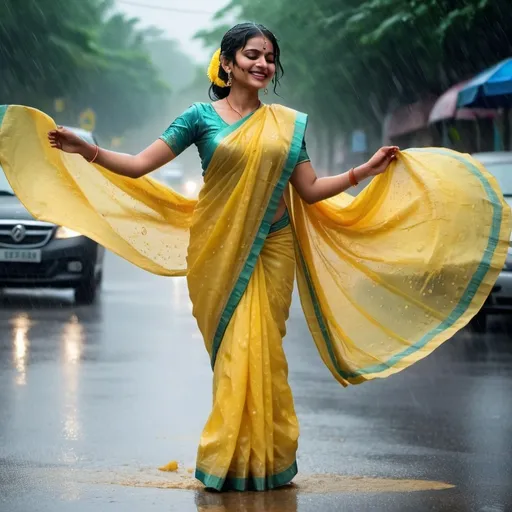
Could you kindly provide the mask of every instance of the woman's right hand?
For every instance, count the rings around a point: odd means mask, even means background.
[[[78,153],[84,155],[87,151],[89,144],[70,130],[69,130],[60,126],[55,130],[48,132],[48,139],[52,148],[56,148],[68,153]]]

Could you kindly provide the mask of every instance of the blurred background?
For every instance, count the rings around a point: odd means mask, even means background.
[[[395,143],[403,147],[439,145],[469,152],[497,151],[510,148],[509,105],[486,104],[483,108],[457,108],[457,94],[465,82],[512,55],[512,11],[509,0],[277,0],[271,2],[256,0],[190,0],[185,3],[172,0],[1,0],[0,7],[0,104],[20,103],[40,108],[62,124],[93,131],[103,146],[129,152],[138,151],[158,137],[173,119],[194,101],[207,101],[208,82],[205,73],[212,52],[219,46],[223,33],[237,21],[252,20],[266,24],[279,38],[285,74],[277,98],[267,97],[309,113],[308,145],[319,174],[335,173],[362,160],[381,143]],[[200,171],[194,148],[175,163],[192,179],[199,179]]]

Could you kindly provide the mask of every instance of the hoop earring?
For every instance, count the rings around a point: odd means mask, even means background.
[[[231,87],[232,85],[232,79],[231,72],[228,72],[228,81],[226,85],[228,86],[226,87]]]

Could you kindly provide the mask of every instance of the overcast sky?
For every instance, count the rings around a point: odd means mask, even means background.
[[[181,45],[182,49],[198,61],[207,61],[210,57],[203,48],[200,42],[191,39],[198,30],[212,26],[212,13],[226,5],[229,0],[188,0],[184,1],[172,0],[116,0],[117,10],[125,13],[129,16],[140,18],[142,26],[153,25],[163,30],[168,37],[177,40]],[[197,11],[192,13],[182,11]]]

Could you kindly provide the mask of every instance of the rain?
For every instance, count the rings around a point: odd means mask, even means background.
[[[120,511],[161,510],[184,512],[296,512],[352,510],[404,511],[503,512],[512,511],[512,240],[499,265],[489,256],[503,240],[512,199],[512,11],[510,0],[321,0],[188,0],[0,0],[0,512]],[[422,298],[422,307],[412,300],[403,309],[404,324],[418,310],[436,334],[455,318],[462,298],[446,321],[439,311],[458,294],[480,302],[473,315],[430,354],[402,372],[355,386],[341,387],[315,345],[296,281],[283,343],[299,426],[298,474],[291,484],[261,492],[214,492],[194,478],[199,441],[212,407],[212,370],[185,276],[141,269],[95,240],[94,234],[38,217],[20,194],[8,171],[23,164],[22,150],[14,161],[9,158],[9,107],[21,105],[36,110],[99,150],[136,155],[159,139],[172,122],[195,103],[210,104],[208,66],[227,29],[245,20],[263,24],[277,36],[284,74],[259,95],[263,104],[280,104],[308,115],[304,144],[318,178],[332,177],[364,165],[381,146],[397,146],[413,157],[434,147],[456,152],[487,172],[489,187],[500,192],[489,201],[503,211],[502,230],[482,249],[483,263],[465,280],[442,282],[440,274],[408,276],[404,288]],[[383,277],[375,268],[386,251],[361,258],[357,252],[366,232],[346,248],[346,259],[354,258],[353,274],[331,272],[329,290],[344,280],[340,303],[360,293],[380,304],[360,314],[380,325],[396,312],[388,299],[397,288],[402,261]],[[193,144],[178,157],[151,172],[155,190],[171,189],[181,197],[181,213],[202,195],[205,178],[197,148]],[[434,260],[439,253],[460,262],[462,276],[468,258],[457,247],[476,246],[483,235],[465,231],[433,248],[419,242],[412,257]],[[454,222],[467,196],[448,190],[443,223]],[[40,201],[60,212],[90,203],[84,187],[84,201],[71,196],[53,206],[51,197]],[[372,287],[357,289],[357,271],[363,263],[374,270]],[[367,177],[346,191],[346,204],[375,184]],[[403,239],[391,242],[401,248],[417,226],[397,217]],[[119,217],[129,210],[133,196],[126,187],[120,197]],[[352,323],[338,312],[341,328],[318,326],[345,336]],[[317,263],[330,268],[330,244]],[[350,357],[360,349],[347,344],[346,353],[334,357]],[[145,228],[136,236],[147,241],[154,231]],[[477,274],[483,287],[471,296]],[[405,205],[409,192],[396,186]],[[120,237],[128,228],[120,221],[116,226]],[[103,184],[106,192],[117,183],[114,179]],[[148,244],[138,247],[140,254],[153,250]],[[53,158],[46,152],[40,170]],[[335,214],[326,207],[322,219]],[[66,155],[78,163],[81,155]]]

